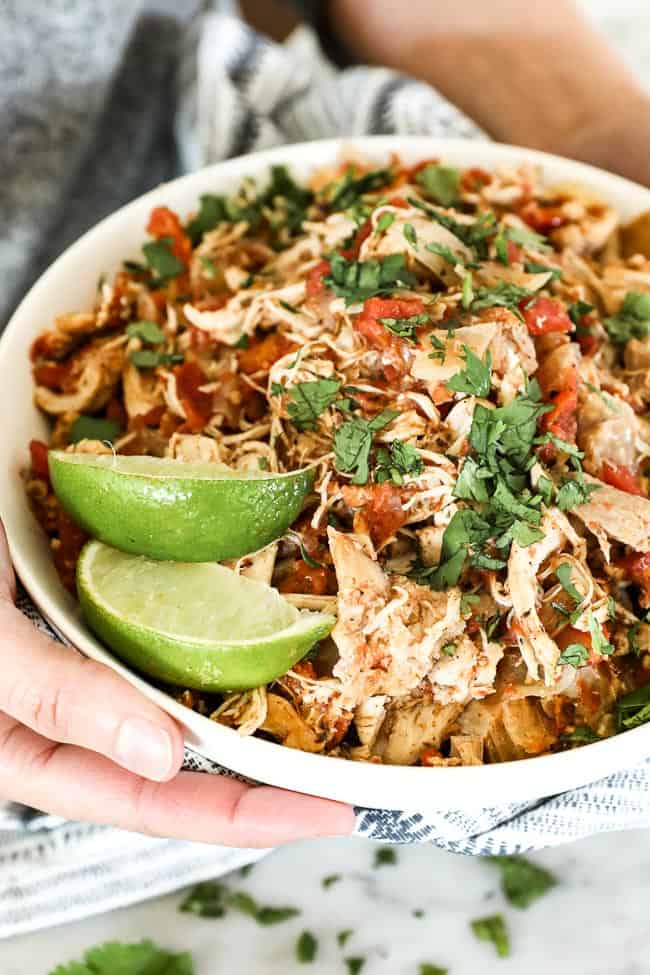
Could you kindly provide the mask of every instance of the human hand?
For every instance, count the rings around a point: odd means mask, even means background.
[[[68,818],[110,824],[145,834],[236,846],[267,847],[300,838],[351,833],[354,819],[350,806],[263,786],[252,786],[224,777],[180,771],[183,758],[183,735],[177,723],[106,666],[90,660],[41,634],[14,606],[15,582],[4,534],[0,525],[0,797]]]

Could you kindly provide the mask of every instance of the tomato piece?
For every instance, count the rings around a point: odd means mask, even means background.
[[[188,263],[192,252],[192,243],[183,228],[180,219],[176,213],[166,206],[160,206],[154,208],[151,212],[148,224],[146,229],[149,234],[157,239],[168,238],[172,239],[171,249],[175,256],[186,264]]]
[[[290,574],[280,581],[278,588],[281,593],[298,593],[318,595],[326,595],[331,588],[333,571],[324,566],[316,568],[309,566],[303,559],[297,559]]]
[[[32,470],[37,476],[49,481],[48,445],[42,441],[36,440],[31,440],[29,446]]]
[[[253,339],[245,349],[238,350],[239,367],[242,373],[251,374],[260,371],[268,371],[275,362],[296,348],[295,344],[291,342],[282,334],[278,332],[274,332],[267,335],[262,339]]]
[[[212,311],[222,309],[227,303],[230,296],[226,294],[217,294],[198,300],[193,303],[194,307],[202,311]]]
[[[207,383],[207,378],[201,367],[195,362],[186,362],[172,370],[176,378],[177,393],[187,417],[187,426],[192,433],[200,432],[211,418],[213,410],[212,406],[213,400],[212,394],[201,391],[200,387]]]
[[[401,494],[399,488],[387,480],[383,483],[372,487],[369,501],[365,504],[362,510],[375,548],[381,548],[397,531],[405,522],[407,516],[401,502]]]
[[[357,317],[353,325],[354,329],[362,335],[372,347],[381,350],[392,348],[402,350],[406,343],[382,324],[378,319],[385,318],[407,318],[424,313],[424,303],[419,299],[398,299],[373,297],[366,300],[361,312]]]
[[[640,587],[640,600],[642,607],[647,608],[650,604],[650,552],[634,552],[615,562],[618,568],[622,568],[629,580]]]
[[[390,205],[399,208],[410,208],[410,205],[406,199],[406,198],[400,195],[392,197],[389,201]]]
[[[561,439],[574,444],[577,432],[577,391],[567,389],[559,393],[553,401],[554,405],[554,410],[542,416],[541,421],[541,427],[542,431],[551,433]],[[544,445],[554,450],[553,445]]]
[[[625,492],[643,497],[645,496],[638,474],[629,467],[625,465],[618,465],[606,460],[603,463],[601,473],[601,480],[613,487]]]
[[[537,232],[545,235],[567,223],[567,219],[560,206],[542,206],[538,201],[530,201],[518,210],[518,214],[529,226]]]
[[[35,366],[33,370],[34,379],[37,384],[45,387],[51,390],[56,390],[61,389],[71,370],[70,364],[61,364],[50,362],[44,362]]]
[[[530,335],[535,336],[551,333],[563,333],[570,332],[574,326],[563,304],[556,300],[542,295],[531,304],[527,298],[519,305]]]
[[[461,176],[460,184],[463,191],[476,193],[480,191],[483,187],[491,182],[491,175],[486,171],[478,167],[474,167],[464,171]]]
[[[368,237],[372,231],[372,225],[370,219],[366,219],[357,230],[350,247],[342,250],[340,250],[340,254],[348,260],[357,260],[361,246]]]
[[[321,297],[327,289],[324,278],[330,274],[331,270],[331,265],[329,261],[323,260],[314,266],[308,273],[306,279],[306,293],[308,297]]]
[[[521,247],[512,241],[507,241],[507,259],[509,264],[520,262],[523,256],[523,251]]]

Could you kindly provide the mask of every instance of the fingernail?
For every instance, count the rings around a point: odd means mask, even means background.
[[[116,758],[119,763],[135,773],[154,780],[163,780],[168,776],[172,768],[173,756],[172,740],[168,732],[145,719],[137,718],[128,718],[121,724],[116,743]]]

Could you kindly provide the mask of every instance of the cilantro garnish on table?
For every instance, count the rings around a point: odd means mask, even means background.
[[[551,872],[527,859],[522,856],[514,855],[510,856],[496,856],[487,858],[486,862],[500,870],[502,891],[511,905],[521,909],[529,907],[533,902],[547,893],[558,884],[558,880]]]
[[[476,939],[491,942],[494,946],[498,956],[504,958],[510,956],[510,942],[505,920],[502,914],[497,914],[480,918],[469,923]]]
[[[159,947],[148,940],[135,944],[109,943],[90,949],[85,953],[83,961],[59,966],[51,971],[49,975],[194,975],[194,968],[191,957],[188,953],[173,953]]]
[[[224,916],[229,907],[251,917],[261,925],[266,926],[287,921],[300,914],[299,908],[291,907],[281,907],[261,905],[246,891],[232,891],[224,884],[215,881],[202,883],[195,886],[180,904],[179,911],[186,913],[193,913],[202,918],[219,918]]]

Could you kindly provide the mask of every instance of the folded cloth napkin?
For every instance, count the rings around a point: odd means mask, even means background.
[[[213,10],[201,13],[186,32],[180,64],[180,91],[174,128],[184,168],[189,170],[223,158],[274,145],[336,135],[388,133],[484,138],[481,132],[430,87],[382,68],[355,67],[338,73],[321,55],[315,35],[306,28],[295,33],[286,45],[275,45],[257,36],[238,19]],[[61,821],[9,804],[0,813],[0,936],[17,934],[125,905],[227,872],[263,855],[264,851],[231,849],[145,837],[114,829]],[[513,804],[467,813],[462,811],[409,813],[356,809],[356,833],[386,843],[427,842],[460,854],[510,854],[567,842],[596,832],[650,826],[650,763],[580,789],[537,802]],[[225,771],[188,750],[185,766],[211,774]],[[19,607],[41,627],[47,627],[25,593],[20,593]],[[142,59],[133,71],[141,71]]]

